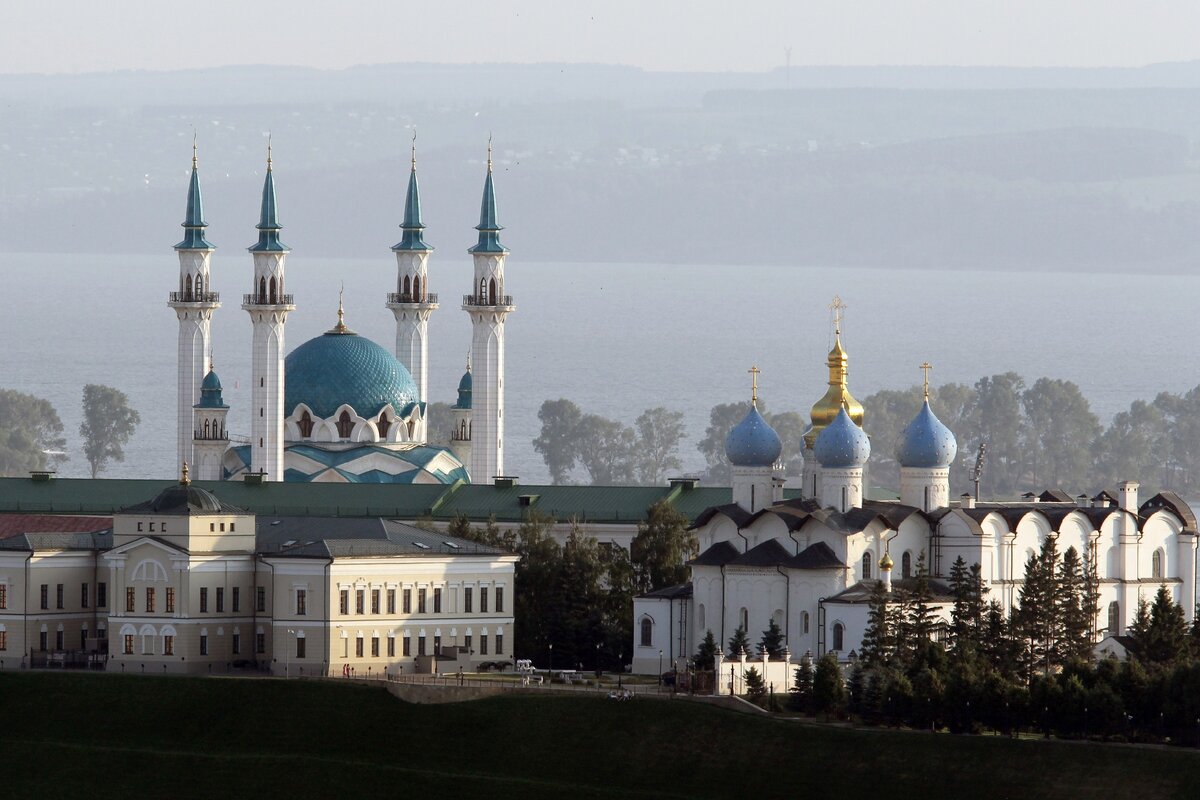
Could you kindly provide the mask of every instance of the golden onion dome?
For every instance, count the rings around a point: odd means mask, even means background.
[[[880,569],[884,571],[889,571],[894,567],[894,563],[889,554],[885,552],[879,563]]]
[[[850,393],[847,386],[848,357],[840,342],[840,330],[835,333],[835,344],[828,357],[829,379],[828,388],[824,396],[812,407],[810,416],[811,424],[804,434],[805,446],[810,450],[814,445],[817,437],[837,416],[841,408],[845,407],[852,421],[861,428],[864,420],[864,408]]]

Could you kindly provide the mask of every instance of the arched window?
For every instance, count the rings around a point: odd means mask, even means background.
[[[1117,635],[1120,631],[1120,607],[1118,601],[1114,601],[1109,604],[1108,613],[1108,631],[1109,635]]]
[[[833,625],[832,649],[836,651],[841,651],[844,647],[844,627],[839,621]]]
[[[1100,577],[1116,578],[1120,575],[1119,562],[1119,552],[1117,546],[1113,546],[1108,549],[1107,560],[1107,574]]]
[[[802,613],[802,634],[808,634],[810,629],[810,620],[809,613],[806,611]]]
[[[261,304],[266,302],[266,282],[265,278],[260,277],[257,302]]]
[[[386,438],[391,425],[391,423],[385,413],[381,413],[377,423],[377,427],[381,438]]]
[[[185,301],[191,301],[193,289],[192,278],[190,274],[185,277],[184,296]]]
[[[1152,555],[1152,562],[1151,566],[1152,578],[1157,579],[1161,579],[1163,576],[1163,551],[1160,549],[1156,549]]]
[[[423,300],[421,293],[421,281],[419,276],[415,276],[413,279],[412,288],[414,302],[422,302]]]
[[[460,441],[465,441],[467,438],[467,423],[465,419],[460,421],[459,438]]]
[[[496,305],[496,283],[494,278],[489,281],[489,290],[488,295],[489,299],[488,301],[490,305]]]
[[[653,620],[649,617],[643,617],[640,626],[640,646],[645,647],[651,647],[653,638]]]
[[[872,565],[871,553],[868,552],[863,554],[862,558],[861,579],[866,580],[870,579],[872,571],[871,569]]]
[[[339,436],[344,439],[349,438],[353,430],[353,423],[349,414],[347,411],[343,411],[340,416],[336,425]]]
[[[274,305],[277,301],[276,282],[275,277],[272,276],[269,283],[269,302]]]
[[[413,438],[415,430],[415,421],[409,420],[407,423],[407,429],[408,437],[410,440]]]
[[[203,300],[202,294],[204,289],[203,276],[198,274],[195,279],[195,293],[198,300]]]
[[[307,410],[302,413],[302,414],[298,422],[298,427],[300,434],[303,438],[307,438],[311,437],[314,427],[314,423],[311,416]]]
[[[476,298],[477,304],[482,305],[486,303],[487,285],[485,278],[481,278],[479,286],[478,297]]]
[[[703,604],[699,604],[697,611],[697,628],[700,630],[705,630],[705,608]]]
[[[740,626],[744,632],[749,632],[748,619],[748,610],[744,607],[740,609],[739,618]]]
[[[204,422],[203,439],[210,439],[210,421],[206,419]]]
[[[910,551],[905,551],[902,556],[902,578],[910,578],[912,575],[912,559]]]
[[[411,298],[411,291],[410,278],[406,275],[403,280],[402,288],[401,292],[402,296],[402,300],[407,301]]]

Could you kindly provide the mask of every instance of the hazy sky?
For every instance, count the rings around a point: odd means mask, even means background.
[[[409,61],[448,62],[582,62],[630,64],[653,70],[760,71],[783,65],[785,47],[792,47],[792,64],[917,64],[1089,66],[1123,66],[1200,57],[1200,4],[1192,0],[738,0],[496,0],[489,2],[454,0],[119,0],[4,1],[0,9],[0,73],[107,71],[117,69],[173,69],[242,64],[285,64],[335,68],[358,64]]]

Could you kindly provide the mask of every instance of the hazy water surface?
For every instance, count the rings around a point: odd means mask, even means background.
[[[527,263],[513,255],[507,266],[508,288],[518,308],[508,319],[507,472],[533,483],[548,476],[530,441],[538,434],[537,409],[545,398],[568,397],[588,411],[631,422],[645,407],[663,405],[686,412],[689,440],[681,450],[686,469],[698,470],[703,462],[695,448],[713,404],[749,397],[748,367],[759,364],[761,393],[771,410],[805,410],[824,392],[826,354],[831,344],[829,301],[839,293],[847,304],[843,341],[850,357],[850,386],[858,397],[919,382],[921,361],[934,364],[933,381],[973,381],[982,375],[1015,370],[1031,381],[1045,375],[1077,381],[1102,419],[1160,391],[1183,391],[1200,383],[1200,360],[1194,352],[1200,326],[1193,308],[1200,278],[1164,275],[1134,282],[1127,276],[794,267]],[[104,473],[112,477],[168,477],[177,474],[174,447],[176,320],[165,299],[177,283],[177,259],[168,250],[160,256],[0,255],[5,284],[0,333],[5,343],[0,386],[37,394],[53,402],[66,426],[72,457],[62,473],[75,476],[87,474],[77,435],[82,387],[87,382],[108,383],[126,392],[143,419],[122,463]],[[393,350],[396,323],[384,303],[395,279],[395,263],[387,252],[372,260],[314,258],[295,253],[288,260],[288,287],[298,304],[287,325],[288,351],[335,324],[339,284],[345,282],[346,322],[351,328]],[[234,434],[248,432],[250,324],[239,300],[250,284],[251,258],[242,251],[221,249],[213,257],[213,287],[224,299],[214,318],[214,348]],[[431,400],[453,401],[470,342],[470,323],[458,303],[472,282],[469,256],[436,253],[431,257],[431,289],[440,294],[441,306],[431,317]]]

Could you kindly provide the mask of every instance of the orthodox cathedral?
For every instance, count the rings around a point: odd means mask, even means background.
[[[241,303],[252,322],[251,431],[245,442],[232,442],[225,422],[229,411],[211,360],[211,318],[221,299],[210,288],[211,257],[215,247],[207,240],[195,147],[181,243],[175,246],[180,266],[178,287],[168,297],[179,321],[177,439],[179,462],[190,464],[197,479],[267,481],[420,484],[489,481],[504,472],[504,414],[505,319],[516,308],[504,288],[504,262],[509,251],[499,240],[490,143],[477,240],[469,250],[474,262],[474,281],[462,304],[473,325],[471,356],[459,385],[452,442],[449,449],[428,444],[428,319],[439,306],[437,294],[429,291],[428,260],[433,248],[424,241],[414,146],[400,242],[391,247],[398,263],[395,291],[388,293],[386,305],[394,314],[397,328],[394,353],[347,328],[340,302],[336,326],[285,355],[285,321],[295,306],[284,278],[289,247],[281,240],[270,146],[256,243],[248,248],[253,260],[252,282]]]
[[[739,627],[755,643],[773,621],[782,632],[792,661],[832,651],[844,662],[860,649],[873,588],[881,581],[885,592],[912,588],[917,569],[923,563],[942,619],[948,622],[951,600],[946,580],[951,566],[960,556],[968,567],[979,563],[989,596],[1007,611],[1016,604],[1027,561],[1052,536],[1061,554],[1070,548],[1095,568],[1100,593],[1094,639],[1125,634],[1141,599],[1150,600],[1161,585],[1167,587],[1190,621],[1196,612],[1200,535],[1195,514],[1179,496],[1166,491],[1139,502],[1137,482],[1124,481],[1116,489],[1075,497],[1056,489],[1010,502],[981,502],[970,494],[950,499],[950,472],[957,454],[957,440],[930,407],[927,363],[924,400],[894,445],[901,476],[897,499],[879,500],[866,497],[864,472],[873,445],[864,427],[864,409],[848,392],[848,356],[841,343],[840,302],[835,300],[835,344],[828,357],[829,390],[812,408],[810,426],[803,435],[804,469],[801,490],[785,489],[779,463],[783,442],[757,409],[757,368],[749,411],[729,433],[724,446],[732,468],[732,502],[707,508],[694,519],[700,554],[689,562],[691,582],[634,599],[634,671],[654,673],[661,662],[674,666],[689,657],[709,632],[723,648]],[[791,684],[787,663],[762,661],[751,652],[748,659],[782,692]],[[726,665],[719,690],[738,684],[744,671]]]

